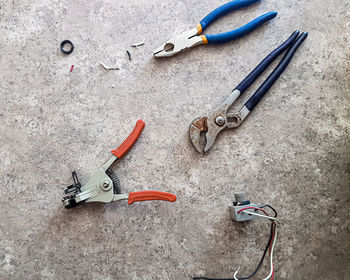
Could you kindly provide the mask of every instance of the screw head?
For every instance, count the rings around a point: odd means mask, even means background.
[[[108,181],[104,181],[101,185],[101,189],[105,191],[108,191],[111,187],[109,182]]]
[[[220,117],[217,117],[215,121],[217,125],[222,126],[225,124],[225,120],[222,116],[218,116]]]

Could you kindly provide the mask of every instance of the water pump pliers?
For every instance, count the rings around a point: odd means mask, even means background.
[[[234,10],[249,6],[250,5],[260,1],[261,0],[233,0],[217,8],[200,21],[200,22],[196,27],[173,37],[154,51],[154,57],[168,57],[176,54],[183,50],[203,44],[215,44],[224,43],[241,37],[251,32],[266,22],[277,16],[277,12],[268,12],[255,19],[243,26],[228,32],[206,35],[200,35],[207,27],[219,18]]]
[[[238,127],[259,102],[286,68],[298,48],[307,37],[308,33],[304,32],[299,35],[299,31],[295,31],[286,41],[266,57],[230,94],[220,105],[207,116],[196,118],[190,125],[189,132],[191,141],[198,152],[203,153],[207,152],[213,145],[218,134],[223,130]],[[231,113],[227,112],[232,105],[247,89],[266,69],[280,54],[287,50],[287,51],[282,59],[277,66],[264,82],[239,111]]]
[[[138,120],[134,129],[132,132],[119,147],[111,151],[113,155],[104,165],[94,172],[86,184],[82,186],[78,179],[75,170],[72,174],[74,183],[65,189],[65,197],[61,200],[66,208],[72,208],[81,204],[91,202],[105,202],[103,203],[122,200],[128,200],[128,204],[138,201],[159,200],[163,200],[173,202],[176,200],[176,196],[170,193],[155,191],[145,191],[133,192],[122,194],[121,193],[120,181],[116,174],[112,171],[110,167],[117,159],[121,159],[126,152],[133,146],[144,128],[145,124],[142,120]]]

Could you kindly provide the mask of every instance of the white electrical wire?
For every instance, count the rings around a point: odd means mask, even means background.
[[[237,278],[236,277],[239,272],[240,268],[240,266],[236,272],[235,272],[233,277],[234,277],[235,280],[240,280]]]
[[[274,240],[272,244],[270,256],[270,274],[265,278],[262,280],[267,280],[271,278],[274,268],[273,259],[273,254],[275,245],[277,238],[277,227],[275,227],[274,238]]]
[[[273,258],[273,254],[275,245],[277,238],[277,227],[275,227],[274,234],[274,238],[271,249],[270,258],[270,274],[265,278],[262,280],[267,280],[271,278],[274,269]],[[233,275],[234,280],[238,280],[240,279],[236,277],[239,272],[240,268],[240,266],[236,272],[235,270],[234,277]]]
[[[268,219],[276,221],[279,223],[280,223],[278,219],[274,217],[264,215],[256,213],[251,211],[243,210],[242,212],[246,214],[251,215],[257,216],[259,217]]]

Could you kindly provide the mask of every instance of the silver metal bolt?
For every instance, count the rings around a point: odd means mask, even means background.
[[[110,188],[110,183],[108,181],[104,181],[101,186],[101,189],[105,191],[108,191],[111,187]]]
[[[225,120],[222,116],[218,116],[220,117],[217,117],[215,121],[217,124],[217,125],[221,126],[224,125],[225,121]]]

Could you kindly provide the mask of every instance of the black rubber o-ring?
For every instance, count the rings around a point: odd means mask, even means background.
[[[69,54],[73,52],[74,48],[74,47],[73,43],[69,40],[65,40],[61,42],[60,46],[60,50],[65,54]],[[66,44],[70,45],[70,49],[66,51],[65,49],[64,51],[64,45]]]

